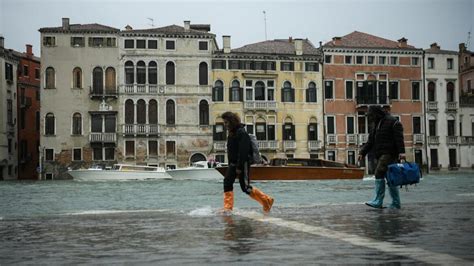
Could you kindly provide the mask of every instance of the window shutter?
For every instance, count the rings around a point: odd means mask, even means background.
[[[281,89],[281,102],[285,102],[284,93],[284,89]]]
[[[312,99],[310,99],[310,89],[308,89],[310,88],[306,89],[306,102],[311,102]]]
[[[243,99],[243,89],[241,86],[239,89],[239,101],[241,101],[242,103]]]
[[[283,140],[287,140],[287,137],[285,129],[285,125],[283,123],[282,128]]]
[[[292,140],[295,141],[296,140],[295,137],[295,125],[291,125],[291,132]]]
[[[290,89],[291,96],[291,100],[289,101],[294,102],[295,102],[295,89],[293,88]]]
[[[212,92],[212,101],[216,101],[217,97],[216,98],[217,91],[217,87],[213,87]]]

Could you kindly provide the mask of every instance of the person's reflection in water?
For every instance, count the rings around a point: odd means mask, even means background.
[[[251,251],[255,249],[257,239],[254,234],[254,231],[249,221],[245,219],[240,219],[236,221],[231,215],[223,215],[223,220],[225,224],[224,233],[223,239],[227,241],[232,241],[232,243],[229,243],[228,247],[230,251],[239,255],[249,254]]]
[[[402,213],[394,212],[389,210],[389,211],[381,213],[365,223],[363,225],[362,229],[368,237],[380,240],[386,240],[395,239],[402,236],[418,231],[422,228],[421,224],[414,215],[407,213]]]

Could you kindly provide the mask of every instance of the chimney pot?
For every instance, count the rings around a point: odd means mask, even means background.
[[[2,36],[0,36],[0,48],[4,48],[4,37]]]
[[[231,36],[227,35],[223,35],[223,52],[226,53],[230,53],[231,51]]]
[[[398,47],[401,48],[407,48],[408,44],[407,46],[407,42],[408,40],[406,38],[402,37],[402,38],[398,40]]]
[[[63,30],[69,30],[69,25],[70,27],[69,22],[69,18],[62,18],[62,26]]]
[[[296,55],[302,55],[303,53],[303,40],[301,39],[295,39],[294,41],[295,51]]]
[[[333,43],[335,46],[339,46],[342,45],[342,38],[340,37],[333,37]]]
[[[185,31],[189,31],[190,29],[190,22],[191,21],[188,20],[184,21],[184,27]]]
[[[32,50],[32,45],[30,44],[26,44],[26,53],[28,56],[32,56],[33,55]]]

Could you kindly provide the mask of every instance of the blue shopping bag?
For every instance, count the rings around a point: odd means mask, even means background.
[[[421,172],[419,167],[416,163],[412,162],[405,162],[399,163],[390,164],[387,171],[386,176],[388,186],[399,186],[401,187],[405,185],[410,185],[419,183],[421,176]]]

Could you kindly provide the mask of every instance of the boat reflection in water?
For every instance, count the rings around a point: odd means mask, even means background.
[[[183,168],[171,169],[165,170],[173,179],[180,180],[184,179],[203,180],[222,180],[223,178],[221,174],[214,168],[219,167],[226,165],[226,164],[208,161],[198,161],[191,164],[191,166]]]
[[[356,166],[337,162],[319,159],[293,158],[276,158],[271,160],[268,165],[251,165],[250,176],[251,180],[309,180],[332,179],[362,179],[364,175],[364,169]],[[228,167],[217,167],[216,169],[223,175],[225,175]]]
[[[171,179],[171,178],[162,167],[147,166],[133,165],[119,164],[115,164],[111,169],[104,168],[99,166],[94,166],[88,169],[70,170],[67,172],[72,176],[74,180],[81,181],[96,181],[119,180],[137,180],[160,179]]]

